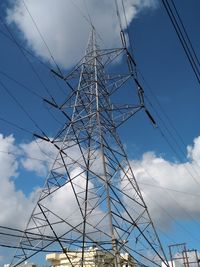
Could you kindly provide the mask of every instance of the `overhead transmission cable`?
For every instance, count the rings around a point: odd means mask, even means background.
[[[195,58],[198,63],[199,67],[200,65],[200,64],[194,49],[188,35],[180,17],[173,1],[174,0],[171,0],[171,1],[179,19],[185,34],[186,35],[191,48],[194,54]],[[128,26],[126,12],[124,2],[124,0],[121,0],[123,12],[124,13],[124,17],[126,25],[126,29],[128,38],[131,51],[133,54],[133,50],[131,38]],[[165,117],[166,115],[168,120],[169,121],[171,126],[176,133],[179,138],[184,146],[186,147],[186,145],[182,138],[176,129],[172,124],[170,120],[170,119],[165,113]],[[183,155],[184,153],[184,157],[186,157],[184,152],[180,146],[178,145],[176,141],[175,141],[180,150]],[[154,94],[154,96],[159,106],[162,108],[158,100]],[[121,27],[122,27],[122,23],[120,18],[119,19]],[[118,17],[120,17],[119,13],[119,8],[118,11]],[[117,0],[115,0],[116,5],[117,4]],[[169,131],[166,126],[167,131],[169,132]],[[164,123],[163,119],[162,122]],[[158,111],[157,114],[159,114]],[[171,136],[173,135],[171,134],[170,134]],[[151,92],[152,94],[152,91]],[[153,108],[153,105],[152,106]]]
[[[24,47],[21,43],[18,43],[22,50],[31,56],[44,66],[45,68],[50,69],[48,65],[44,62],[32,52],[28,49]],[[5,31],[0,30],[0,34],[1,34],[10,41],[15,44],[16,44],[14,40],[9,35],[4,32]],[[5,28],[5,25],[4,26]]]
[[[50,48],[45,40],[45,39],[39,28],[37,23],[32,14],[26,3],[25,4],[24,0],[22,2],[33,23],[39,35],[47,50],[50,56],[50,57],[54,63],[57,69],[61,76],[63,76],[62,73],[62,72],[56,61]],[[79,11],[82,16],[92,28],[94,28],[94,24],[93,24],[91,16],[90,16],[88,8],[86,2],[83,2],[86,8],[87,16],[85,16],[85,15],[79,7],[78,4],[77,6],[73,0],[71,2]],[[101,40],[103,40],[102,39],[98,32],[97,33]]]
[[[93,26],[92,21],[90,16],[87,17],[83,12],[79,6],[74,2],[76,1],[70,0],[71,4],[78,10],[80,14],[90,26]]]
[[[147,90],[148,89],[159,109],[159,113],[158,114],[162,113],[166,119],[168,123],[173,130],[184,147],[186,147],[187,146],[183,138],[172,122],[171,118],[169,116],[166,111],[165,111],[158,98],[151,88],[147,81],[144,77],[141,71],[140,70],[139,68],[138,71],[138,72],[141,77],[143,81],[146,85]],[[154,107],[155,109],[155,106]]]
[[[170,191],[172,190],[167,190],[163,187],[157,187],[159,188],[164,192],[168,194],[168,195],[177,205],[186,215],[187,218],[191,218],[198,227],[200,226],[200,223],[198,222],[196,222],[195,218],[191,215],[189,211],[185,208],[178,202],[177,198],[176,198],[170,194]],[[141,163],[140,165],[141,167],[152,180],[157,185],[158,182],[150,173]],[[154,187],[153,183],[152,186]],[[198,194],[194,195],[197,196],[197,195]],[[191,194],[190,195],[191,197]]]
[[[62,75],[61,69],[60,68],[55,60],[55,59],[48,45],[39,28],[28,7],[27,4],[25,4],[24,0],[22,0],[22,2],[24,6],[32,21],[38,33],[46,48],[51,58],[60,74]]]
[[[14,42],[24,57],[28,63],[30,67],[36,76],[49,96],[52,97],[49,91],[49,90],[45,84],[36,70],[32,63],[27,56],[24,51],[19,44],[14,35],[7,25],[6,22],[5,24],[3,20],[0,16],[0,20],[12,38]]]
[[[29,49],[25,48],[22,44],[18,42],[18,44],[24,52],[25,52],[35,59],[43,66],[51,72],[51,69],[49,65],[48,65],[32,52]],[[15,40],[12,38],[7,34],[1,30],[0,29],[0,33],[10,41],[14,43],[16,46],[16,38]],[[54,75],[51,76],[53,77],[55,81],[57,86],[62,93],[64,93],[63,89],[61,87],[58,83]],[[38,94],[36,93],[34,92],[34,94]],[[9,76],[8,73],[7,76]],[[12,78],[13,80],[15,79],[13,78]],[[4,75],[6,75],[5,73]],[[19,81],[18,83],[20,83]],[[4,26],[5,28],[5,25]]]
[[[176,221],[178,220],[173,217],[175,216],[173,216],[157,201],[147,194],[148,198],[149,198],[165,213],[168,217],[172,219],[177,226],[183,230],[188,233],[188,235],[193,237],[194,240],[199,241],[200,239],[195,236],[194,235],[193,233],[180,223]],[[200,224],[199,223],[195,221],[195,219],[175,198],[170,195],[164,187],[162,187],[155,185],[156,188],[157,187],[161,189],[165,192],[167,192],[171,199],[176,202],[176,203],[182,210],[185,214],[193,220],[194,220],[196,225],[199,227]],[[146,172],[149,177],[157,183],[157,181],[141,164],[141,168]],[[151,184],[150,186],[154,187],[154,185]],[[144,184],[145,186],[145,183],[141,183],[139,184]],[[167,190],[170,191],[172,190]],[[146,193],[148,193],[147,191]]]
[[[53,160],[51,161],[47,161],[46,159],[42,159],[28,156],[26,154],[26,158],[35,160],[47,162],[51,164],[53,163],[55,159],[52,157],[41,148],[35,136],[34,136],[34,132],[32,132],[20,126],[15,123],[11,122],[10,121],[5,119],[5,118],[0,117],[0,121],[2,121],[18,129],[31,135],[31,136],[35,137],[34,140],[36,144],[41,152],[42,153],[49,158]],[[0,150],[0,153],[11,154],[15,156],[17,156],[19,155],[10,151],[8,151]]]
[[[173,6],[175,10],[181,24],[184,32],[187,38],[190,45],[191,49],[198,64],[200,67],[199,61],[196,54],[191,42],[184,26],[180,17],[173,1],[174,0],[171,0]],[[124,14],[125,22],[126,22],[127,34],[129,39],[129,43],[132,53],[133,53],[132,43],[130,37],[130,35],[128,27],[127,19],[125,9],[124,2],[125,1],[121,0]],[[179,138],[184,145],[185,147],[186,145],[182,138],[178,133],[174,126],[172,126],[173,129],[179,137]],[[183,155],[184,153],[184,157],[186,157],[184,152],[180,146],[178,145],[176,141],[175,141],[180,150]],[[170,121],[169,117],[167,117],[168,121]],[[169,131],[166,126],[167,131],[169,132]],[[161,106],[160,104],[159,102],[159,106]],[[173,137],[171,134],[171,133],[169,134]],[[171,125],[173,124],[171,123],[170,123]],[[162,121],[164,124],[163,120]]]
[[[39,75],[33,65],[24,52],[26,51],[27,53],[27,50],[20,45],[16,39],[14,35],[7,25],[6,25],[1,17],[0,18],[1,22],[4,26],[10,35],[12,37],[8,37],[5,33],[5,36],[14,42],[21,52],[28,62],[31,68],[45,89],[45,90],[50,97],[52,100],[53,98],[49,91],[47,87],[41,79]],[[0,81],[1,86],[2,86],[7,93],[14,101],[26,115],[33,123],[37,129],[38,128],[41,131],[44,136],[47,136],[34,120],[32,117],[26,110],[23,106],[4,84]],[[47,48],[50,55],[60,73],[62,73],[61,72],[53,56],[38,27],[26,5],[24,4],[28,13],[33,21],[36,28],[46,47]],[[36,93],[29,89],[21,83],[7,74],[3,72],[2,73],[2,74],[22,87],[35,95],[36,95],[44,100],[44,98],[40,96]],[[0,118],[3,121],[21,130],[29,133],[34,136],[34,133],[21,127],[16,124],[9,121],[3,118]],[[36,140],[35,141],[42,153],[46,154],[40,147],[38,144]],[[28,53],[32,55],[34,54],[30,53]],[[49,67],[47,69],[51,70]],[[58,82],[57,85],[58,87]]]
[[[84,7],[85,5],[86,15],[79,6],[79,5],[76,4],[74,0],[70,0],[71,4],[75,7],[84,20],[86,21],[91,28],[94,28],[95,26],[93,22],[92,18],[89,12],[89,10],[87,4],[85,0],[82,0]],[[98,37],[101,41],[101,42],[105,44],[103,39],[99,31],[95,28],[95,31]]]
[[[39,27],[30,10],[24,0],[22,1],[25,8],[32,21],[34,26],[36,29],[50,56],[50,57],[54,63],[58,71],[58,73],[57,74],[54,70],[53,72],[62,78],[63,78],[63,75],[61,70],[56,61],[50,48],[45,40],[45,39],[39,28]],[[88,9],[86,3],[84,3],[86,7],[87,15],[87,16],[85,16],[81,9],[76,5],[74,1],[71,1],[73,5],[77,8],[82,16],[93,29],[94,27],[94,26]],[[62,88],[59,85],[56,79],[54,74],[53,76],[56,82],[58,88],[63,92]],[[65,80],[64,81],[71,89],[71,85]],[[97,32],[98,37],[102,40],[102,39],[99,33]],[[50,69],[51,71],[52,73],[52,69]],[[52,95],[51,98],[53,99]],[[86,17],[88,16],[88,18]]]
[[[176,157],[182,162],[182,157],[187,160],[187,156],[179,144],[174,136],[168,128],[166,124],[159,114],[158,112],[151,103],[149,99],[146,96],[146,99],[149,104],[156,113],[156,114],[162,123],[165,130],[169,135],[172,140],[179,150],[179,154],[176,150],[174,146],[164,132],[158,124],[157,127],[157,128],[162,137],[166,142]],[[200,185],[200,181],[196,178],[190,170],[190,168],[185,164],[184,163],[184,167],[190,176],[194,181],[196,184]],[[199,173],[193,165],[190,165],[191,169],[193,170],[197,177],[199,177]]]
[[[25,52],[35,59],[43,66],[51,72],[51,69],[49,65],[48,65],[32,52],[28,49],[24,47],[21,43],[18,42],[18,44],[24,52]],[[15,44],[16,44],[14,40],[7,34],[0,30],[0,33],[10,41],[14,43]],[[65,94],[64,91],[58,83],[54,75],[51,76],[54,78],[54,79],[56,83],[56,84],[60,91]]]
[[[129,40],[129,44],[131,48],[133,54],[133,49],[131,40],[130,35],[128,28],[128,25],[127,20],[125,7],[124,2],[125,1],[121,0],[122,7],[124,18],[126,24],[128,40]],[[181,148],[171,132],[169,130],[164,121],[160,117],[158,112],[156,112],[162,122],[163,123],[165,128],[172,138],[176,144],[178,148],[182,155],[184,155],[184,158],[187,158],[187,156],[185,156],[185,154],[182,148]],[[120,14],[118,2],[119,1],[115,0],[116,11],[119,22],[120,27],[121,31],[123,31],[122,20]],[[162,130],[160,129],[158,130],[162,133],[161,134],[167,142],[170,147],[175,154],[177,155],[177,153],[173,146],[172,146],[170,142],[166,137]],[[191,174],[196,183],[200,184],[196,178],[192,175],[190,171],[189,170],[190,176]],[[180,155],[178,155],[179,160],[180,159]],[[197,171],[195,169],[195,171],[197,175]],[[137,71],[134,72],[137,74]],[[152,106],[153,108],[153,105]],[[183,140],[182,141],[183,143]]]
[[[3,71],[0,70],[0,74],[4,76],[11,81],[15,83],[25,90],[29,93],[35,96],[39,99],[43,101],[44,99],[44,97],[40,95],[33,90],[28,87],[19,81],[9,75]],[[63,125],[63,123],[62,123],[52,114],[48,108],[46,108],[48,112],[54,120],[58,123],[60,124],[58,125]],[[12,123],[5,120],[7,119],[4,119],[0,118],[0,120],[3,120],[8,123],[11,124],[11,125],[16,127],[17,126],[15,123]],[[21,127],[17,127],[18,128],[25,131],[25,129]],[[57,82],[56,78],[54,77],[56,76],[53,76],[55,80],[55,82]],[[62,91],[62,89],[59,85],[59,83],[58,86],[59,86],[61,91]],[[32,132],[28,131],[26,132],[30,132],[30,133]]]
[[[44,97],[40,95],[33,90],[28,87],[19,81],[9,75],[3,71],[0,70],[0,74],[1,74],[11,81],[15,83],[24,89],[29,93],[35,96],[41,100],[44,100]],[[55,121],[61,125],[62,125],[64,124],[60,122],[49,110],[48,108],[47,110],[51,116]],[[64,91],[63,93],[62,89],[59,85],[58,83],[58,85],[60,88],[64,95]],[[53,76],[55,80],[56,84],[57,82],[57,81],[55,77]],[[15,123],[11,123],[9,123],[14,125],[12,126],[17,126],[13,124]]]
[[[187,58],[199,84],[200,84],[200,66],[198,58],[190,39],[188,35],[185,27],[183,23],[176,7],[173,0],[162,0],[163,5],[172,24],[176,33],[185,53]],[[170,4],[171,1],[171,6]]]
[[[0,79],[0,84],[1,86],[9,96],[9,97],[13,99],[13,100],[17,105],[29,119],[34,125],[37,129],[41,131],[41,133],[43,133],[45,135],[42,129],[41,128],[32,117],[30,114],[17,99],[6,86]]]
[[[3,20],[0,15],[0,20],[2,24],[5,28],[11,37],[11,38],[22,54],[28,63],[32,70],[43,87],[52,100],[53,98],[49,90],[43,81],[35,68],[32,63],[29,59],[25,53],[25,51],[18,42],[15,37],[11,30],[6,23],[5,24]],[[0,84],[8,94],[17,104],[20,108],[29,118],[34,124],[42,133],[42,134],[46,136],[43,131],[33,119],[29,113],[27,112],[23,106],[5,85],[2,81]],[[20,85],[22,86],[22,84],[15,79],[11,78],[8,74],[5,73],[3,74],[7,76],[7,78],[11,79],[16,82]],[[13,126],[17,126],[12,123],[9,124],[12,124]],[[21,129],[23,127],[17,127]],[[35,95],[38,93],[34,93]],[[40,97],[39,94],[38,97]],[[45,99],[43,98],[42,98],[43,100]],[[24,85],[23,87],[25,88]],[[50,68],[49,69],[50,71]]]
[[[50,164],[53,164],[53,161],[50,161],[46,159],[39,158],[28,156],[26,154],[25,158],[26,156],[26,159],[30,159],[35,161],[46,162]],[[22,156],[23,158],[23,155],[18,154],[11,151],[8,151],[0,150],[0,153],[10,155],[17,156],[15,157]],[[49,158],[49,155],[48,156]]]
[[[121,0],[123,13],[124,13],[124,18],[126,23],[127,33],[128,38],[130,47],[131,47],[132,52],[133,54],[133,50],[132,43],[130,37],[130,33],[129,33],[127,20],[125,6],[123,0]],[[169,146],[172,150],[175,155],[177,155],[179,159],[181,159],[180,155],[177,153],[174,147],[169,140],[165,135],[163,131],[159,128],[161,135],[165,140]],[[176,144],[178,148],[182,155],[184,155],[184,158],[188,158],[187,157],[182,149],[179,145],[176,140],[168,129],[166,125],[162,119],[161,119],[164,124],[165,128],[170,135],[175,141]],[[116,9],[117,15],[119,22],[121,30],[122,32],[123,30],[122,22],[120,14],[119,7],[117,0],[115,0]],[[194,176],[190,171],[191,170],[186,170],[188,171],[190,175],[197,184],[200,185],[200,183]],[[197,172],[195,169],[195,173],[197,174]],[[137,74],[137,70],[135,73]],[[158,112],[155,113],[159,114]]]
[[[182,194],[196,197],[200,197],[200,194],[195,193],[186,191],[183,191],[167,187],[164,187],[156,184],[152,184],[144,182],[139,182],[140,184],[151,187],[161,189],[165,189],[163,190],[169,191],[174,193],[178,193]],[[142,168],[144,169],[143,166]]]
[[[22,83],[16,79],[12,77],[8,74],[1,70],[0,69],[0,74],[2,75],[11,81],[15,83],[24,89],[31,94],[42,100],[43,100],[43,97],[37,93],[33,90],[31,89],[27,86]]]
[[[118,0],[115,0],[116,9],[117,15],[119,22],[122,33],[123,31],[122,23],[119,11],[119,7],[117,1]],[[161,129],[160,128],[161,135],[164,137],[168,144],[171,148],[175,154],[177,154],[173,147],[169,141],[165,136]],[[126,15],[125,8],[123,0],[121,0],[123,12],[124,12],[124,16],[127,29],[128,29],[128,26]],[[131,48],[131,52],[133,53],[133,50],[132,45],[130,39],[130,35],[129,30],[127,30],[127,35],[129,39],[130,44],[129,44]],[[191,172],[189,170],[189,172],[193,179],[198,185],[200,184],[197,179],[193,176]],[[186,230],[184,226],[183,228],[181,224],[181,228],[185,229],[189,234],[190,232]],[[172,216],[168,214],[171,218]],[[137,75],[137,70],[136,73]]]
[[[94,27],[94,25],[92,21],[92,19],[89,12],[87,4],[85,0],[82,0],[83,5],[84,4],[88,18],[88,20],[92,27]],[[79,7],[79,10],[82,14],[82,12]],[[78,8],[77,4],[76,7]],[[85,18],[84,14],[83,15]]]
[[[7,124],[8,124],[18,129],[19,130],[20,130],[27,133],[31,135],[33,135],[33,132],[29,131],[31,130],[25,129],[25,128],[18,125],[17,124],[10,121],[2,117],[0,117],[0,120],[6,123]]]
[[[178,221],[170,214],[168,210],[161,206],[159,202],[150,196],[149,195],[148,193],[147,195],[150,200],[151,198],[152,203],[153,202],[166,214],[174,223],[176,225],[186,233],[191,237],[191,235],[193,239],[192,240],[198,241],[199,243],[200,239],[196,236],[189,230]]]
[[[200,66],[200,62],[193,46],[189,36],[184,25],[182,20],[177,9],[173,0],[171,0],[172,5],[175,11],[181,25],[184,33],[188,41],[190,47],[193,53],[195,59],[199,66]]]
[[[53,71],[54,73],[61,77],[63,77],[63,76],[62,72],[55,59],[52,52],[40,30],[37,23],[32,14],[26,3],[22,0],[23,4],[33,23],[41,39],[49,54],[57,69],[59,74],[55,73],[55,71]],[[85,15],[79,7],[80,6],[76,5],[74,1],[71,1],[71,2],[77,9],[81,15],[87,22],[92,28],[94,28],[94,24],[93,24],[91,16],[90,16],[88,8],[86,2],[82,1],[85,6],[86,12],[87,12],[87,16]],[[63,92],[62,88],[59,85],[55,77],[55,75],[53,75],[54,78],[58,88]],[[96,31],[98,36],[101,41],[103,41],[103,40],[100,34]],[[71,89],[71,85],[65,80],[64,80],[68,87],[69,86]],[[52,73],[52,69],[50,69],[51,71]],[[51,98],[53,98],[52,95]]]
[[[130,33],[128,25],[128,19],[127,21],[126,11],[125,7],[124,0],[121,0],[122,7],[123,11],[124,17],[126,28],[127,35],[128,37],[129,44],[132,55],[134,54],[133,47],[133,46]]]

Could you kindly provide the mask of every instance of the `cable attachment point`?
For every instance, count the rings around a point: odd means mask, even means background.
[[[137,86],[138,91],[138,95],[140,102],[140,104],[144,106],[144,91],[138,80],[135,78],[134,79],[134,80]]]
[[[127,48],[126,39],[123,29],[122,31],[121,29],[120,34],[122,45],[124,48]]]
[[[150,113],[146,108],[145,106],[144,110],[145,108],[145,112],[150,120],[154,127],[157,128],[157,125],[154,119]]]
[[[64,79],[64,77],[60,74],[54,70],[52,69],[51,68],[51,72],[55,75],[59,77],[60,79]]]
[[[134,80],[137,86],[138,91],[138,95],[140,102],[141,107],[143,107],[145,111],[145,112],[150,120],[154,127],[157,127],[157,125],[154,119],[150,113],[145,106],[144,101],[144,91],[138,80],[135,77]]]

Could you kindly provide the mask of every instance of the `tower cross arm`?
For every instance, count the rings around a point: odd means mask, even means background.
[[[122,105],[114,104],[116,105],[112,105],[109,109],[108,107],[107,110],[108,112],[112,112],[112,117],[116,128],[120,126],[130,118],[136,113],[141,110],[145,106],[142,104],[135,105],[131,105],[125,104],[127,105]]]

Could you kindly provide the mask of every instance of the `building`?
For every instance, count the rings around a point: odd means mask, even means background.
[[[169,267],[182,267],[186,265],[182,263],[181,265],[181,262],[177,260],[172,260],[174,261],[168,261],[168,263]],[[166,264],[163,262],[162,261],[161,267],[166,267]]]
[[[108,252],[103,251],[96,248],[90,248],[84,252],[84,267],[102,267],[106,265],[109,266],[114,266],[114,260],[113,255]],[[46,261],[47,259],[50,263],[52,267],[67,267],[71,266],[71,263],[77,267],[81,266],[81,263],[82,251],[67,251],[67,257],[65,253],[53,253],[46,255]],[[120,263],[121,267],[134,267],[135,265],[133,260],[131,256],[127,253],[123,254],[120,254]]]

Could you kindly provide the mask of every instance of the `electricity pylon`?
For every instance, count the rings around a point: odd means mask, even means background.
[[[95,244],[96,248],[110,255],[111,261],[109,266],[119,267],[122,253],[128,253],[136,263],[146,266],[160,265],[160,262],[166,260],[164,252],[154,227],[124,148],[117,133],[117,128],[137,112],[144,108],[143,91],[134,73],[135,64],[126,47],[114,49],[100,49],[96,42],[95,28],[93,28],[84,57],[77,65],[72,72],[65,76],[58,72],[52,71],[64,81],[71,91],[63,103],[59,104],[53,99],[45,100],[49,105],[61,112],[65,121],[64,126],[52,140],[47,137],[41,137],[55,147],[59,151],[48,176],[36,206],[32,214],[13,260],[12,265],[16,266],[41,251],[59,251],[64,252],[71,266],[86,266],[85,254],[89,247]],[[112,99],[118,100],[120,96],[114,97],[117,92],[130,86],[135,89],[137,98],[135,98],[136,104],[124,105],[112,103]],[[74,264],[69,255],[69,251],[81,251],[80,263]],[[120,68],[120,61],[126,60],[123,66],[123,74],[113,74],[110,70]],[[153,123],[151,115],[146,111]]]

